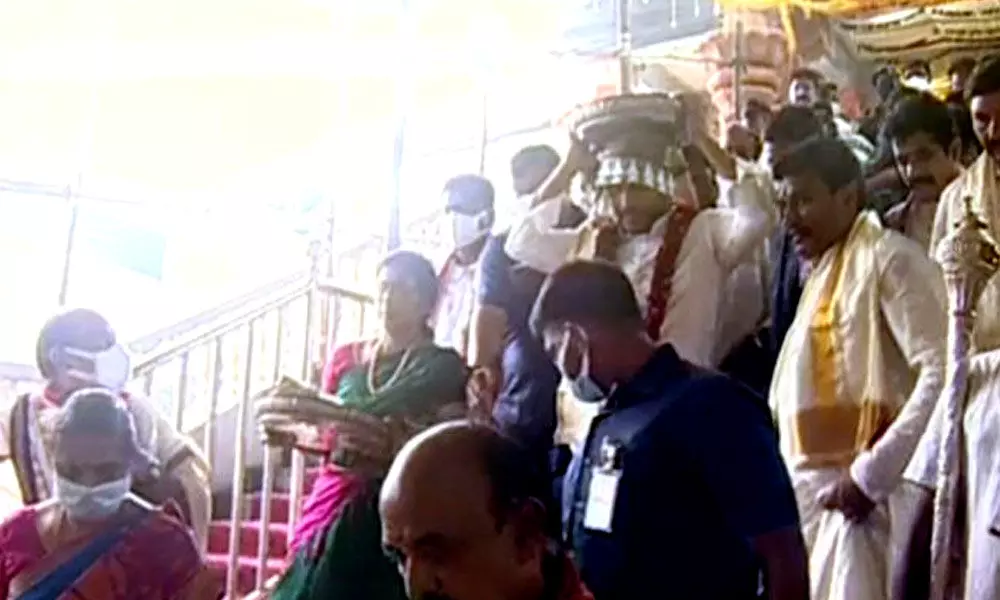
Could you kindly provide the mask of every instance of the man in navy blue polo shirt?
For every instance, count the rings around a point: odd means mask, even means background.
[[[545,275],[512,260],[504,249],[510,229],[498,231],[488,239],[480,260],[478,298],[471,329],[470,362],[474,369],[469,389],[475,401],[488,410],[503,431],[546,460],[552,447],[557,423],[556,395],[560,376],[528,327],[528,317]],[[535,192],[560,164],[560,156],[550,146],[528,146],[512,158],[511,168],[518,205],[505,219],[507,225],[524,217],[531,208]]]
[[[565,481],[563,504],[564,530],[585,582],[598,600],[649,598],[680,600],[741,600],[746,599],[807,600],[809,593],[807,563],[794,496],[765,404],[747,388],[723,375],[700,369],[682,361],[670,345],[656,346],[647,335],[631,283],[613,264],[582,261],[569,263],[552,274],[543,285],[531,316],[531,327],[581,400],[604,403],[593,422],[582,453],[575,458]]]

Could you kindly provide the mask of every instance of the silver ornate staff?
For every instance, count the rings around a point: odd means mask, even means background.
[[[948,367],[945,394],[946,410],[939,456],[931,548],[931,600],[945,600],[952,575],[950,571],[953,544],[957,493],[961,479],[962,423],[966,401],[969,361],[973,353],[972,339],[977,305],[986,283],[1000,267],[1000,252],[989,234],[987,225],[972,211],[972,197],[965,197],[962,217],[950,234],[942,241],[938,249],[937,258],[943,269],[949,297]]]

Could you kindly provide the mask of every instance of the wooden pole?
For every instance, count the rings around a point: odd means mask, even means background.
[[[743,36],[743,25],[742,21],[737,20],[735,24],[733,44],[734,44],[732,65],[733,75],[733,102],[736,120],[741,120],[743,115],[743,104],[742,83],[745,67]]]
[[[618,53],[620,76],[619,94],[628,94],[632,92],[633,86],[632,45],[631,18],[631,9],[630,0],[617,0],[618,32]]]
[[[401,244],[401,231],[400,208],[402,193],[402,179],[408,115],[412,96],[413,70],[417,65],[407,64],[406,54],[402,54],[403,58],[396,87],[396,126],[393,153],[393,190],[389,205],[386,244],[388,252],[397,249]],[[400,0],[398,20],[398,38],[403,49],[413,49],[415,34],[414,9],[409,0]]]
[[[76,197],[73,185],[67,185],[65,193],[66,200],[70,212],[65,244],[63,261],[58,298],[58,305],[62,307],[67,306],[73,259],[75,250],[80,209],[80,203]]]
[[[482,76],[481,91],[481,126],[479,142],[479,157],[478,172],[481,176],[485,176],[486,164],[486,159],[489,136],[489,86],[487,82],[487,76],[484,72]]]

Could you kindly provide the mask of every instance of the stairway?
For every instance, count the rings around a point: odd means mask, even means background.
[[[261,496],[259,492],[248,495],[247,500],[250,504],[249,519],[242,522],[239,555],[238,594],[242,596],[254,591],[256,580],[258,545],[261,533],[259,520],[261,504]],[[272,496],[271,509],[271,523],[267,532],[269,540],[269,557],[266,568],[266,579],[278,574],[282,571],[287,553],[288,537],[287,521],[290,507],[290,496],[286,493],[273,492]],[[217,574],[221,581],[225,581],[229,557],[230,523],[228,519],[212,521],[209,528],[207,562],[212,571]]]
[[[262,495],[259,489],[246,496],[248,515],[241,526],[237,598],[252,593],[255,587],[257,568],[258,544],[262,533],[260,526]],[[290,540],[288,521],[291,506],[290,494],[276,488],[272,493],[270,512],[270,524],[267,532],[269,553],[266,567],[265,580],[281,573],[284,567]],[[208,539],[207,562],[212,571],[225,581],[229,557],[230,523],[228,517],[217,519],[210,524]],[[311,488],[319,469],[307,469],[304,483],[305,497]]]

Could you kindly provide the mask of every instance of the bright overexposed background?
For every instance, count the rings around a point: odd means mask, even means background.
[[[0,362],[32,362],[33,341],[39,325],[56,309],[71,211],[69,201],[54,194],[23,193],[26,187],[57,189],[79,184],[79,216],[66,303],[93,307],[109,315],[124,338],[138,337],[307,266],[307,242],[324,232],[333,207],[339,249],[385,234],[393,189],[393,144],[401,105],[408,110],[401,198],[403,224],[436,211],[441,184],[451,175],[479,170],[484,102],[493,134],[539,126],[588,96],[595,76],[592,67],[556,61],[535,49],[556,24],[550,16],[554,2],[417,0],[409,29],[401,26],[397,3],[350,3],[315,0],[175,0],[166,4],[115,0],[34,0],[0,3],[0,178],[6,190],[0,192]],[[492,143],[485,166],[503,200],[508,197],[507,160],[523,144],[564,141],[551,131],[534,132]]]

